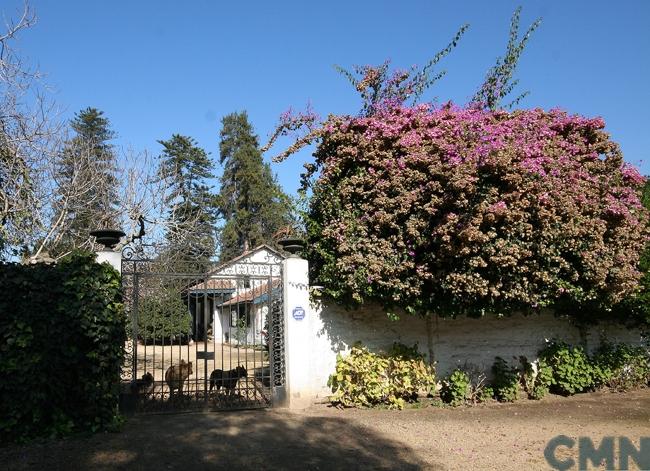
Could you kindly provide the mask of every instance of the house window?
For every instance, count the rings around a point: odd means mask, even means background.
[[[239,319],[243,319],[245,323],[245,327],[250,327],[251,323],[251,314],[250,303],[241,303],[231,307],[230,316],[231,320],[230,325],[232,327],[237,327]]]
[[[244,279],[244,288],[248,288],[247,289],[251,287],[251,281],[249,276],[245,276]]]

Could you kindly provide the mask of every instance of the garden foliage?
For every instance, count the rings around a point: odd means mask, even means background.
[[[56,265],[30,265],[0,264],[0,313],[0,377],[0,440],[5,443],[9,441],[22,441],[39,436],[57,436],[78,431],[96,431],[109,428],[116,423],[120,376],[125,338],[125,319],[122,308],[119,276],[111,266],[96,263],[92,254],[76,253],[63,259]]]
[[[550,342],[544,349],[539,352],[540,359],[550,366],[553,372],[552,376],[551,387],[552,392],[564,395],[571,395],[592,389],[595,385],[597,372],[583,348],[578,346],[571,346],[562,342]]]
[[[544,359],[538,359],[529,363],[525,357],[521,357],[522,370],[522,377],[523,385],[529,399],[539,400],[548,393],[553,380],[553,369],[548,365]]]
[[[495,399],[501,402],[513,402],[519,398],[520,382],[520,376],[517,368],[509,365],[502,357],[496,357],[492,367],[493,379],[492,387],[494,391]]]
[[[409,347],[396,343],[388,353],[371,353],[367,348],[358,344],[353,347],[347,356],[338,355],[335,373],[330,376],[328,383],[332,390],[331,402],[336,405],[347,407],[366,407],[383,406],[400,409],[404,407],[405,402],[416,400],[419,391],[429,392],[434,386],[434,369],[426,364],[422,355],[418,353],[417,347]]]
[[[448,378],[442,381],[440,395],[442,401],[453,406],[463,405],[462,404],[469,400],[471,388],[470,379],[467,373],[460,369],[456,369],[450,374]]]
[[[144,341],[173,342],[178,339],[187,340],[191,334],[192,320],[188,307],[181,297],[180,289],[171,287],[162,287],[141,297],[138,307],[138,337]]]
[[[488,385],[486,374],[479,367],[466,362],[463,366],[456,369],[445,379],[441,383],[440,396],[442,401],[453,406],[461,405],[467,403],[475,404],[490,401],[494,396],[494,392],[493,387]]]
[[[633,346],[625,344],[613,344],[609,342],[603,342],[592,358],[592,362],[597,371],[596,378],[597,385],[607,387],[613,390],[623,391],[648,385],[650,381],[650,350],[641,346]]]
[[[489,111],[477,108],[459,108],[450,104],[440,107],[420,105],[414,107],[388,106],[367,117],[331,116],[322,126],[314,164],[308,164],[304,182],[314,191],[306,219],[313,276],[334,299],[354,305],[373,298],[389,309],[399,306],[412,313],[436,312],[440,315],[473,314],[553,307],[575,315],[609,312],[598,308],[614,305],[635,291],[641,276],[637,265],[648,236],[647,215],[639,196],[645,180],[634,168],[624,163],[619,146],[610,140],[601,118],[587,118],[556,110]]]
[[[613,344],[607,341],[603,341],[600,346],[590,358],[581,347],[575,347],[561,342],[551,341],[544,349],[539,352],[540,362],[544,362],[552,369],[551,391],[565,395],[569,395],[602,387],[620,391],[647,386],[650,381],[650,352],[647,347],[624,344]]]

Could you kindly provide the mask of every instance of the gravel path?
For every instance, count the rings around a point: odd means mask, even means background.
[[[549,469],[542,453],[549,439],[561,434],[574,438],[586,436],[598,443],[604,436],[627,436],[639,447],[639,437],[650,436],[650,388],[625,394],[593,393],[566,398],[548,397],[541,401],[523,401],[513,404],[493,404],[452,409],[431,407],[401,411],[369,410],[339,410],[320,405],[299,413],[279,410],[141,416],[130,419],[122,433],[101,435],[19,447],[0,448],[0,466],[4,469],[92,470],[201,469],[256,469],[326,470],[337,469],[526,470]],[[570,456],[577,460],[577,450],[558,454],[559,458]]]

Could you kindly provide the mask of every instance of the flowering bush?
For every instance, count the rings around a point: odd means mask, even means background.
[[[610,306],[636,290],[640,276],[637,265],[647,238],[647,214],[638,197],[645,179],[632,167],[624,163],[618,146],[610,141],[602,119],[571,115],[559,110],[488,111],[473,107],[459,108],[450,104],[435,108],[429,105],[384,107],[371,116],[353,117],[331,116],[309,138],[319,140],[315,163],[306,165],[305,180],[313,192],[306,220],[314,278],[335,298],[355,305],[367,299],[379,300],[386,308],[400,307],[411,313],[437,312],[441,315],[471,314],[480,315],[490,311],[525,310],[554,306]]]

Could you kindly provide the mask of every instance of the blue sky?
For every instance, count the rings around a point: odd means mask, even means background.
[[[613,138],[621,144],[626,160],[641,166],[643,174],[650,174],[650,1],[414,1],[275,1],[240,2],[148,0],[99,2],[75,0],[61,1],[31,0],[39,23],[20,38],[20,52],[45,73],[65,118],[90,105],[105,111],[119,137],[117,144],[160,153],[156,140],[169,138],[173,132],[190,135],[217,159],[220,118],[233,111],[246,110],[263,144],[281,113],[290,106],[301,109],[309,100],[318,113],[356,113],[360,102],[350,85],[334,70],[332,65],[377,64],[388,58],[398,68],[424,63],[447,43],[459,26],[469,22],[470,28],[454,52],[440,64],[449,74],[424,98],[465,103],[479,86],[486,71],[505,47],[511,14],[519,3],[523,6],[522,29],[541,16],[544,21],[531,40],[518,69],[521,90],[531,90],[522,107],[560,108],[590,116],[602,115]],[[311,158],[309,150],[273,167],[286,191],[295,192],[303,163]],[[0,8],[5,17],[18,10],[21,0],[2,0]]]

